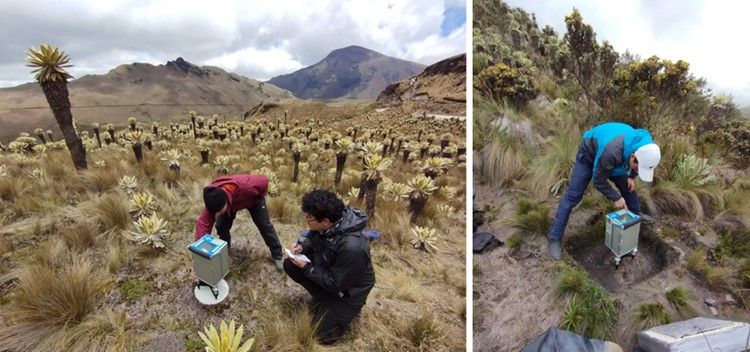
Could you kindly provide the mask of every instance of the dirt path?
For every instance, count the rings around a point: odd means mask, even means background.
[[[473,254],[474,269],[473,298],[473,328],[474,334],[473,347],[474,351],[518,351],[550,326],[558,326],[562,311],[554,296],[553,287],[555,283],[555,264],[545,256],[540,243],[530,243],[512,256],[506,246],[478,254]],[[515,233],[514,229],[500,224],[500,220],[512,213],[514,206],[503,192],[480,185],[476,185],[475,208],[490,210],[485,213],[486,223],[478,228],[477,232],[491,232],[500,240],[505,241]]]

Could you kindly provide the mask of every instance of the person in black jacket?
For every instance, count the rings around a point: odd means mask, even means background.
[[[358,315],[365,303],[368,295],[376,282],[370,254],[368,240],[362,233],[368,219],[367,215],[360,210],[344,204],[333,192],[317,189],[307,193],[302,197],[301,206],[310,230],[306,240],[295,244],[291,248],[291,252],[305,254],[311,261],[307,262],[289,256],[284,262],[284,270],[290,278],[305,288],[309,292],[304,301],[312,306],[313,318],[321,320],[316,334],[321,343],[326,344],[334,343],[348,330],[350,322]]]

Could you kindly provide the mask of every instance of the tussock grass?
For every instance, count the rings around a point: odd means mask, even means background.
[[[683,320],[691,318],[698,315],[698,313],[693,296],[682,286],[679,285],[666,292],[666,298],[670,306],[676,310],[678,314]]]
[[[130,215],[127,196],[123,193],[119,192],[107,193],[94,198],[89,202],[82,206],[83,212],[90,215],[94,221],[98,224],[100,232],[111,231],[117,232],[128,229],[131,225],[133,221]]]
[[[581,270],[574,269],[569,267],[563,270],[560,281],[556,287],[556,292],[558,296],[583,294],[586,286],[589,282],[587,275]]]
[[[93,247],[96,243],[96,239],[99,234],[95,225],[89,222],[82,222],[80,223],[70,224],[61,229],[60,234],[70,248],[74,249],[79,253],[84,251],[89,248]]]
[[[406,212],[400,212],[391,217],[384,218],[379,215],[378,214],[372,223],[372,227],[378,229],[380,237],[379,241],[384,244],[392,248],[397,249],[409,244],[410,238],[410,215]]]
[[[266,202],[267,208],[272,221],[277,221],[283,223],[292,223],[299,219],[301,219],[304,215],[297,203],[299,203],[285,197],[267,197]]]
[[[113,243],[108,246],[105,256],[106,265],[109,273],[113,274],[119,271],[122,266],[128,263],[129,258],[126,253],[124,247],[119,243]]]
[[[696,222],[700,221],[704,218],[705,212],[700,199],[696,193],[687,190],[672,182],[666,181],[654,186],[651,193],[653,202],[658,213],[665,213],[684,217]]]
[[[746,258],[741,264],[739,272],[740,277],[740,281],[743,287],[746,288],[750,288],[750,258]]]
[[[404,301],[416,303],[422,301],[426,293],[423,285],[419,283],[420,282],[406,272],[395,272],[395,277],[393,278],[392,283],[395,289],[393,293],[393,298],[395,298]]]
[[[636,306],[633,311],[632,327],[633,331],[647,330],[653,327],[670,323],[674,320],[666,311],[664,307],[661,303],[641,303]]]
[[[481,154],[474,158],[479,167],[479,174],[482,180],[492,186],[498,187],[511,186],[516,181],[524,177],[526,172],[526,168],[523,161],[522,152],[516,149],[510,139],[499,132],[495,132],[495,136],[481,150]]]
[[[533,235],[539,235],[544,236],[549,232],[552,222],[548,215],[550,206],[544,202],[537,202],[529,199],[521,198],[517,204],[517,208],[513,216],[505,219],[503,223],[518,229],[526,236]]]
[[[60,351],[83,352],[98,350],[117,352],[124,352],[136,350],[140,339],[130,330],[132,324],[128,322],[124,313],[114,311],[110,309],[105,310],[90,316],[79,324],[58,331],[39,345],[38,349],[42,351]]]
[[[441,337],[443,336],[440,326],[431,313],[427,313],[420,317],[415,319],[402,326],[402,327],[398,333],[398,335],[408,340],[412,345],[420,350],[430,350],[440,345]]]
[[[260,322],[261,329],[255,333],[256,338],[255,345],[259,350],[279,352],[308,351],[314,351],[318,343],[315,334],[317,328],[318,322],[312,320],[312,316],[306,308],[300,307],[292,313],[288,315],[284,315],[277,313],[269,312],[263,315],[264,321]]]
[[[708,262],[705,249],[701,247],[691,254],[688,258],[687,269],[695,274],[699,277],[705,280],[706,284],[715,289],[726,288],[730,288],[734,285],[732,280],[733,272],[730,268],[724,267],[715,267]]]
[[[0,199],[4,201],[13,202],[18,198],[25,186],[28,181],[24,178],[14,178],[7,176],[3,177],[0,177]]]
[[[567,180],[574,165],[577,152],[581,137],[580,129],[576,126],[559,129],[561,130],[542,148],[540,155],[534,158],[531,164],[529,183],[526,187],[532,191],[538,197],[544,199],[551,195],[557,195],[564,192],[568,182]]]
[[[74,258],[58,269],[38,264],[31,264],[22,268],[18,274],[19,284],[13,294],[13,300],[0,312],[7,323],[0,327],[0,345],[13,350],[36,350],[37,346],[43,345],[59,331],[79,324],[95,307],[97,296],[103,287],[103,283],[99,279],[93,264],[85,259]]]
[[[120,177],[124,174],[122,164],[115,161],[109,161],[106,167],[90,167],[86,170],[82,172],[82,178],[94,191],[103,192],[116,188]]]
[[[618,303],[600,286],[578,268],[569,268],[564,271],[562,280],[558,284],[556,290],[561,297],[569,297],[561,327],[579,334],[599,339],[610,340],[613,335],[614,329],[618,316]]]

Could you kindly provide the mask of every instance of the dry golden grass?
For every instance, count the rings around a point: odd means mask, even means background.
[[[311,317],[298,301],[303,289],[275,270],[268,259],[268,252],[247,213],[238,214],[233,231],[233,261],[231,271],[231,309],[197,307],[186,287],[190,258],[184,247],[192,240],[196,218],[202,208],[201,189],[219,175],[213,164],[200,166],[198,146],[192,137],[177,137],[155,143],[152,152],[144,148],[144,162],[137,163],[128,145],[88,150],[89,170],[77,172],[70,165],[53,163],[63,159],[64,150],[49,150],[46,157],[36,159],[0,154],[0,164],[9,164],[0,178],[0,223],[3,227],[0,251],[13,265],[1,273],[29,270],[47,270],[58,277],[46,285],[60,285],[63,277],[74,286],[79,280],[64,272],[73,255],[84,258],[89,268],[89,290],[79,293],[78,301],[88,304],[69,324],[35,325],[4,314],[3,336],[11,340],[23,335],[10,349],[85,351],[87,345],[110,351],[141,350],[149,339],[164,333],[165,329],[183,336],[190,352],[202,348],[192,339],[208,317],[221,316],[246,324],[246,337],[256,336],[256,350],[295,351],[405,350],[465,350],[465,244],[464,233],[465,165],[455,164],[436,180],[440,185],[457,188],[450,197],[433,196],[420,219],[420,224],[438,229],[440,253],[432,256],[413,248],[406,202],[377,198],[376,213],[365,229],[380,232],[380,239],[370,241],[377,282],[360,317],[352,324],[352,330],[337,345],[323,348],[315,342]],[[356,153],[349,155],[339,187],[334,187],[335,157],[320,145],[312,144],[289,118],[289,134],[311,145],[303,157],[298,182],[292,183],[292,149],[269,129],[268,121],[277,127],[273,115],[244,120],[246,135],[251,126],[262,126],[265,138],[254,143],[248,138],[208,143],[211,162],[218,155],[230,155],[230,173],[267,173],[277,192],[267,197],[268,209],[283,245],[289,245],[306,226],[299,207],[300,196],[314,187],[334,189],[355,207],[365,206],[346,195],[352,187],[360,186],[362,164]],[[155,214],[169,221],[170,236],[165,239],[166,249],[160,252],[125,239],[121,234],[132,229],[134,220],[128,210],[129,195],[118,186],[119,179],[128,174],[139,181],[135,192],[150,192],[156,200]],[[382,119],[373,113],[348,115],[350,120],[342,121],[339,114],[326,112],[322,125],[300,118],[298,128],[313,127],[320,136],[336,131],[345,136],[347,127],[358,126],[357,144],[383,140]],[[420,128],[427,134],[453,133],[453,143],[462,143],[464,132],[451,123],[440,121],[405,120],[407,115],[388,111],[393,130],[414,141]],[[420,172],[421,162],[401,163],[400,156],[385,155],[397,161],[382,174],[386,180],[403,183]],[[161,150],[178,149],[183,153],[180,175],[171,172],[161,159]],[[17,312],[22,306],[14,298],[22,292],[19,286],[0,296],[4,312]],[[128,288],[137,282],[148,285],[149,290],[158,290],[164,301],[155,307],[151,299]],[[37,283],[27,289],[36,291],[31,297],[42,303],[52,289]],[[26,177],[26,170],[44,168],[47,176],[37,180]],[[437,206],[453,206],[454,213],[446,216]],[[107,285],[106,304],[100,286]],[[419,325],[414,331],[406,331],[406,326]],[[354,111],[373,110],[359,106]],[[424,312],[430,312],[430,317],[423,320]]]
[[[511,186],[513,182],[522,178],[526,171],[521,152],[517,150],[506,141],[499,137],[493,139],[484,147],[479,155],[475,156],[475,161],[479,166],[479,174],[482,180],[492,186]]]
[[[18,275],[18,286],[13,294],[12,303],[3,309],[1,314],[7,323],[0,328],[0,345],[13,350],[35,350],[40,346],[54,343],[50,341],[59,330],[69,328],[79,324],[94,310],[97,297],[104,286],[92,263],[84,258],[69,258],[40,258],[39,261],[48,264],[32,263],[20,269]],[[55,268],[52,264],[57,260],[64,261]],[[60,257],[66,254],[55,254]]]

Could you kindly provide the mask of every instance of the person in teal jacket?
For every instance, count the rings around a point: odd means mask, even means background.
[[[626,124],[614,122],[599,125],[585,132],[580,143],[568,188],[561,200],[549,236],[548,248],[550,257],[559,261],[562,256],[561,243],[571,211],[581,200],[588,185],[592,180],[595,188],[612,202],[616,208],[623,208],[642,216],[644,223],[653,221],[648,215],[642,214],[635,187],[635,176],[639,177],[645,182],[652,182],[654,169],[658,165],[661,156],[659,147],[653,141],[649,132],[644,129],[636,129]],[[607,180],[612,181],[617,188],[611,187]]]

